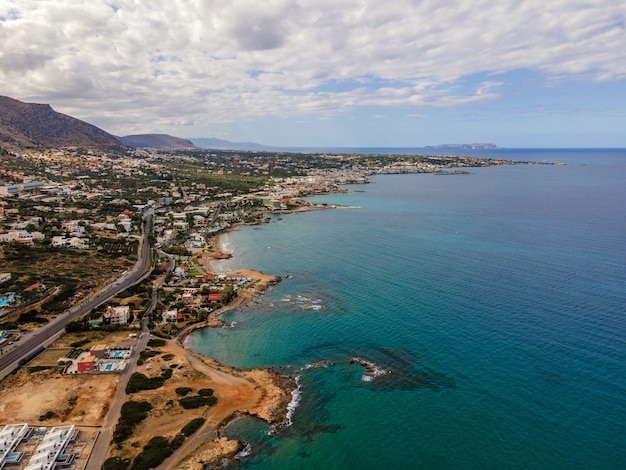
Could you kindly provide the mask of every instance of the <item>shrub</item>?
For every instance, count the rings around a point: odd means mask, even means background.
[[[186,425],[181,429],[181,433],[185,436],[190,436],[195,432],[204,424],[205,420],[204,418],[200,417],[201,418],[196,418],[192,420]]]
[[[180,396],[185,396],[192,391],[193,391],[193,389],[189,387],[179,387],[175,389],[176,394]]]
[[[166,354],[162,356],[162,358],[164,361],[168,361],[172,360],[175,356],[174,354]]]
[[[177,449],[184,443],[185,439],[185,435],[178,433],[172,440],[169,445],[170,449],[173,451]]]
[[[70,344],[70,347],[74,348],[78,348],[82,346],[91,342],[91,340],[87,339],[82,339],[84,340],[77,341]]]
[[[129,468],[130,460],[125,458],[119,457],[111,457],[105,461],[102,467],[102,470],[126,470]]]
[[[208,396],[212,396],[214,392],[213,389],[209,388],[204,388],[199,390],[198,391],[198,395],[206,397]]]
[[[152,407],[147,401],[138,402],[134,401],[128,401],[122,405],[120,417],[113,434],[113,442],[120,443],[127,439],[132,433],[134,426],[144,420],[147,416]]]
[[[52,419],[57,417],[57,414],[54,412],[50,410],[51,411],[48,411],[44,414],[39,416],[39,421],[45,421],[49,419]]]
[[[132,374],[126,387],[126,393],[129,394],[144,390],[151,390],[159,388],[164,384],[165,377],[155,377],[149,378],[143,374],[136,372]]]
[[[168,457],[173,453],[169,446],[168,440],[165,437],[157,436],[152,438],[144,448],[144,449],[135,459],[131,467],[131,470],[146,470],[154,468],[158,466]]]
[[[199,408],[203,406],[213,406],[217,402],[217,398],[213,396],[206,397],[202,396],[192,396],[190,397],[184,397],[179,399],[179,403],[183,408],[188,409],[192,409]]]
[[[148,346],[158,348],[166,345],[166,341],[162,339],[158,339],[154,338],[156,339],[150,339],[147,344]]]

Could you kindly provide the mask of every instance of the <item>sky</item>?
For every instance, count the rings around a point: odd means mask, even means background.
[[[0,5],[0,94],[23,101],[50,104],[55,110],[82,119],[116,135],[163,133],[186,138],[210,137],[280,146],[417,147],[450,143],[490,142],[502,147],[626,147],[626,2],[614,0],[99,0],[1,0]]]

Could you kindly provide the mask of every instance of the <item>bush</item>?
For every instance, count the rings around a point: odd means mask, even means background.
[[[192,391],[193,391],[193,389],[189,387],[179,387],[175,389],[176,394],[180,396],[185,396]]]
[[[203,406],[213,406],[217,402],[217,398],[213,396],[206,397],[202,396],[192,396],[190,397],[186,397],[179,399],[179,403],[183,408],[188,409],[192,409],[199,408]]]
[[[172,440],[169,445],[170,449],[173,451],[179,448],[184,443],[185,439],[185,435],[178,433]]]
[[[206,388],[198,390],[198,395],[206,397],[208,396],[212,396],[214,392],[213,389],[209,388]]]
[[[168,440],[165,437],[157,436],[152,438],[144,448],[144,449],[135,459],[131,467],[131,470],[146,470],[154,468],[158,466],[168,457],[173,453],[169,446]]]
[[[161,372],[161,377],[165,380],[166,380],[172,377],[173,372],[174,371],[170,368],[166,369],[162,369]]]
[[[161,347],[166,345],[166,341],[162,339],[150,339],[147,344],[147,346],[156,348]]]
[[[84,340],[77,341],[70,344],[70,347],[74,348],[78,348],[82,346],[91,342],[92,341],[88,339],[84,339]]]
[[[204,418],[200,417],[201,418],[196,418],[192,420],[186,425],[181,429],[181,433],[185,436],[190,436],[194,433],[204,424],[205,420]]]
[[[139,402],[133,401],[128,401],[122,405],[120,417],[113,434],[113,442],[120,443],[127,439],[132,433],[134,426],[147,418],[148,413],[153,407],[146,401]]]
[[[57,417],[57,415],[55,412],[51,411],[48,411],[44,414],[39,416],[39,421],[45,421],[49,419],[52,419]]]
[[[151,390],[159,388],[164,384],[165,378],[161,377],[155,377],[149,378],[143,374],[136,372],[132,374],[126,387],[126,393],[129,394],[144,390]]]
[[[111,457],[105,461],[102,467],[102,470],[126,470],[129,468],[130,460],[125,458],[119,457]]]
[[[166,354],[162,356],[162,358],[164,361],[168,361],[172,360],[175,356],[174,354]]]

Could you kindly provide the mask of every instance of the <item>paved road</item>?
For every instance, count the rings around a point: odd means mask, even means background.
[[[14,348],[0,356],[0,381],[21,364],[19,362],[25,362],[31,357],[62,334],[67,323],[75,318],[79,318],[142,279],[147,273],[150,259],[149,254],[150,247],[148,241],[152,213],[147,213],[145,222],[143,238],[141,242],[136,265],[123,277],[92,295],[62,314],[45,326],[41,328],[31,336],[23,338]]]

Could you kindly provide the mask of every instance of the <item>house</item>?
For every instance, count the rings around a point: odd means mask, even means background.
[[[1,284],[10,280],[12,276],[11,273],[0,273],[0,284]]]
[[[171,309],[173,310],[168,310],[164,312],[163,312],[162,316],[163,322],[174,322],[178,320],[180,315],[181,320],[182,318],[182,314],[179,314],[177,309]]]
[[[94,372],[97,368],[97,357],[92,355],[88,355],[77,362],[77,366],[78,372]]]
[[[117,307],[108,306],[106,311],[103,317],[103,324],[123,325],[127,324],[130,320],[130,306],[115,306]]]
[[[186,266],[182,266],[177,268],[176,268],[174,272],[175,276],[181,277],[186,277],[188,272],[188,267]]]
[[[221,302],[222,298],[222,294],[220,293],[210,293],[208,296],[208,301],[211,302]]]
[[[99,344],[98,345],[94,345],[90,350],[90,355],[99,358],[105,358],[109,356],[109,353],[110,349],[107,345]]]

